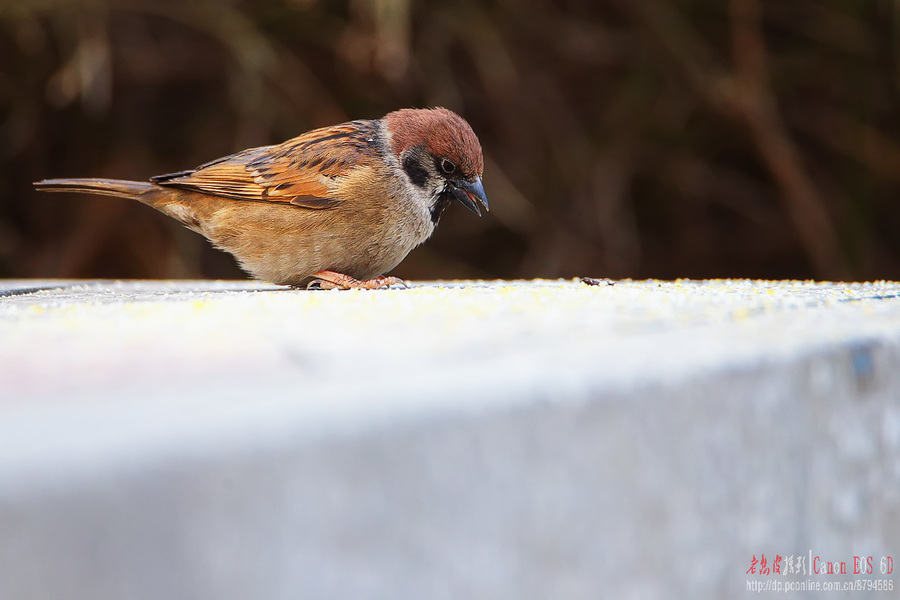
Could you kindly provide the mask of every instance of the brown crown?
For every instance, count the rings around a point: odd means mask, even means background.
[[[393,150],[398,156],[405,150],[412,147],[421,146],[433,156],[448,158],[458,166],[463,176],[467,178],[481,177],[484,169],[482,150],[478,139],[471,127],[463,118],[448,109],[439,107],[430,109],[403,109],[389,113],[383,118],[392,135],[391,144]]]

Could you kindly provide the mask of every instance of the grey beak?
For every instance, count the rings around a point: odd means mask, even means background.
[[[454,182],[450,185],[450,191],[456,199],[468,209],[480,217],[481,213],[476,200],[489,212],[489,204],[480,177],[476,177],[474,181],[470,182],[462,179]]]

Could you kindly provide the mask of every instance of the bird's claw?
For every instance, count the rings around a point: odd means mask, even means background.
[[[380,276],[365,280],[358,280],[345,274],[331,271],[321,271],[314,274],[315,278],[307,285],[307,289],[320,289],[324,290],[337,289],[367,289],[371,290],[384,288],[396,285],[401,285],[405,288],[409,287],[405,281],[396,277],[390,276]]]

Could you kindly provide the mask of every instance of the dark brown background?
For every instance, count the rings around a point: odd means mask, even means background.
[[[891,0],[693,1],[590,0],[563,2],[532,0],[418,2],[401,0],[335,2],[296,0],[249,2],[0,0],[0,277],[241,277],[231,258],[151,209],[118,199],[36,194],[29,182],[46,177],[89,176],[135,178],[184,169],[249,146],[279,142],[311,128],[354,118],[374,118],[399,107],[444,105],[466,116],[480,137],[486,154],[485,184],[493,211],[479,220],[457,205],[446,214],[435,238],[413,252],[394,274],[409,278],[606,276],[621,277],[900,278],[898,183],[900,179],[900,3]]]

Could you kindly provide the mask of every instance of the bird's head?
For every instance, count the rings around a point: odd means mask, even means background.
[[[413,184],[432,193],[433,203],[431,207],[432,220],[436,223],[444,209],[454,198],[477,215],[481,215],[478,203],[489,211],[489,205],[481,180],[484,168],[482,150],[478,139],[471,127],[462,117],[445,108],[427,109],[403,109],[390,113],[384,117],[385,124],[391,135],[391,148],[398,158],[400,165]]]

